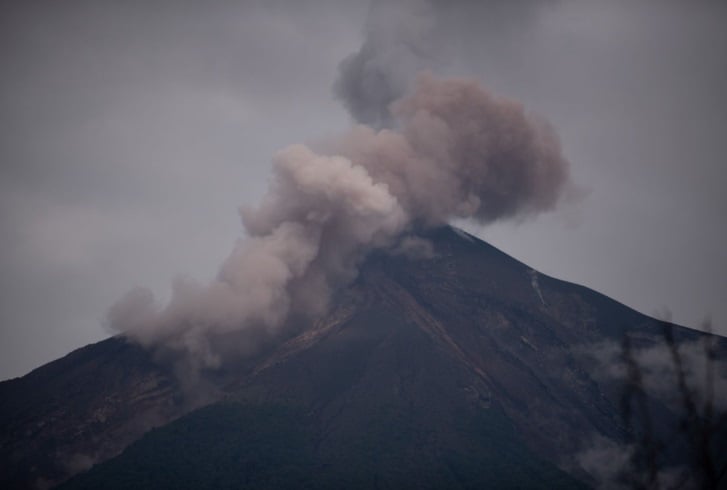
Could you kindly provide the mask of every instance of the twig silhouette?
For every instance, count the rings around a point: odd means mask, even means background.
[[[715,389],[716,337],[712,335],[709,323],[704,324],[706,333],[702,336],[705,362],[704,389],[704,400],[700,407],[697,390],[690,387],[688,381],[689,367],[674,334],[674,326],[665,320],[661,325],[663,339],[669,353],[669,362],[674,374],[675,392],[678,396],[682,414],[669,441],[684,438],[689,451],[690,466],[682,469],[670,488],[680,489],[689,484],[689,488],[700,488],[704,490],[715,490],[727,485],[727,457],[716,455],[715,438],[727,432],[727,411],[720,412],[715,405]],[[659,477],[665,449],[669,446],[656,438],[650,406],[651,397],[645,382],[645,368],[639,362],[628,333],[622,340],[622,357],[626,370],[626,377],[621,400],[621,412],[624,425],[629,434],[637,435],[630,463],[630,469],[622,475],[621,481],[635,489],[644,490],[659,490],[663,487]]]

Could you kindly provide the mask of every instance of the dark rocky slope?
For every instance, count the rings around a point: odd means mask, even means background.
[[[187,408],[174,377],[165,369],[154,363],[147,352],[120,339],[114,338],[77,350],[22,377],[0,383],[0,488],[45,488],[65,479],[70,475],[88,469],[93,463],[113,457],[151,428],[168,422],[185,413]]]

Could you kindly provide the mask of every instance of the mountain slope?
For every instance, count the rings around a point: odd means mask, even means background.
[[[150,433],[126,450],[121,456],[101,465],[61,486],[65,489],[101,488],[117,489],[128,488],[410,488],[477,488],[486,485],[495,488],[586,488],[550,464],[535,457],[514,436],[506,418],[495,410],[482,411],[476,418],[459,417],[456,429],[446,431],[478,444],[457,444],[443,438],[437,430],[428,428],[409,412],[393,407],[380,411],[375,418],[362,420],[367,425],[360,425],[345,439],[332,435],[322,442],[320,421],[314,416],[288,406],[224,403],[210,406]]]
[[[113,338],[78,350],[65,357],[37,369],[23,377],[0,383],[0,453],[3,462],[0,466],[0,485],[4,488],[43,488],[87,468],[94,463],[114,456],[149,429],[174,419],[188,410],[175,377],[165,369],[154,363],[147,352],[120,339]]]
[[[622,444],[631,436],[619,411],[620,381],[599,376],[583,351],[606,342],[618,343],[627,331],[637,345],[646,346],[662,342],[662,324],[586,288],[543,276],[485,243],[453,228],[441,228],[422,235],[433,244],[434,255],[414,259],[379,252],[368,257],[355,284],[339,292],[328,315],[282,344],[243,365],[203,374],[207,402],[228,401],[202,409],[145,436],[121,455],[68,482],[67,488],[90,488],[115,482],[117,488],[158,488],[200,472],[213,481],[221,488],[243,485],[322,488],[345,486],[399,488],[403,486],[463,488],[510,481],[517,488],[577,488],[579,484],[556,467],[565,468],[582,481],[593,482],[573,458],[595,435]],[[19,488],[37,483],[39,477],[56,482],[82,468],[63,467],[63,448],[81,448],[96,461],[107,460],[150,427],[163,425],[196,407],[172,376],[145,352],[116,338],[84,349],[18,380],[0,383],[0,395],[17,401],[0,405],[3,440],[0,456],[16,463],[0,479]],[[678,414],[668,404],[652,399],[655,430],[663,433],[676,424]],[[96,379],[67,401],[50,387],[60,382],[72,384],[89,377]],[[88,426],[99,406],[115,412],[114,423]],[[52,451],[45,451],[23,434],[46,423],[38,433]],[[675,326],[677,341],[697,340],[703,334]],[[63,413],[37,409],[51,403],[67,408]],[[725,341],[720,339],[716,355],[725,359]],[[144,389],[147,378],[156,379],[157,388]],[[672,452],[677,461],[683,455],[677,443]],[[33,386],[40,387],[40,395],[31,395]],[[117,402],[103,405],[115,393]]]

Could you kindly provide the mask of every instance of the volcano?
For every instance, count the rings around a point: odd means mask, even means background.
[[[199,373],[193,380],[160,357],[119,336],[88,346],[19,378],[0,383],[0,487],[7,488],[333,488],[588,488],[599,484],[598,478],[581,457],[595,440],[607,440],[616,447],[629,447],[644,434],[666,434],[683,419],[672,403],[647,393],[649,421],[623,419],[624,380],[603,375],[603,366],[594,363],[593,351],[606,344],[621,346],[627,336],[634,347],[644,349],[664,342],[664,324],[589,289],[543,275],[473,236],[448,226],[420,234],[432,247],[418,257],[380,251],[368,254],[354,283],[336,293],[327,314],[314,323],[302,325],[289,338],[247,358]],[[714,359],[727,360],[727,339],[669,324],[675,343],[712,340]],[[657,466],[693,464],[686,438],[672,441],[658,456]],[[725,439],[712,440],[716,455]]]

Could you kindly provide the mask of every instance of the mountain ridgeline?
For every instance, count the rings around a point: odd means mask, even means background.
[[[236,365],[202,373],[191,383],[154,355],[119,337],[82,348],[21,378],[0,383],[0,486],[7,488],[119,489],[130,488],[589,488],[603,484],[603,475],[593,469],[594,441],[604,441],[628,453],[643,436],[672,434],[682,418],[677,407],[666,398],[646,393],[650,420],[624,420],[624,378],[608,375],[608,366],[598,365],[604,346],[620,346],[627,335],[635,349],[647,349],[664,343],[664,324],[586,288],[544,276],[471,235],[447,226],[421,234],[433,250],[418,257],[380,252],[368,256],[355,283],[337,293],[328,314],[284,341]],[[687,468],[692,462],[688,437],[677,437],[652,460],[637,463],[648,469]],[[715,360],[727,360],[726,339],[670,325],[676,343],[713,340]],[[715,439],[707,450],[718,454],[725,439]]]

